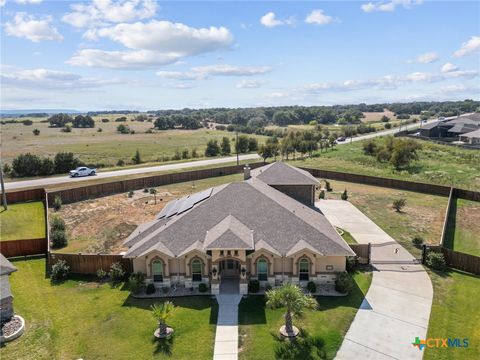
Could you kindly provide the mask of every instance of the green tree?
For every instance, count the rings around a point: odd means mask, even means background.
[[[401,212],[401,210],[405,207],[406,203],[406,199],[405,198],[401,198],[399,199],[395,199],[392,204],[392,206],[395,210],[397,212]]]
[[[138,149],[137,149],[135,154],[132,159],[132,160],[134,164],[138,164],[142,163],[142,161],[140,153]]]
[[[42,159],[36,155],[31,154],[27,152],[26,154],[22,154],[16,157],[12,162],[12,175],[16,177],[34,176],[38,175],[41,167]]]
[[[205,156],[209,157],[213,157],[218,156],[220,152],[220,148],[217,141],[212,139],[208,141],[207,146],[205,150]]]
[[[301,317],[305,309],[316,309],[318,305],[316,300],[310,295],[305,295],[298,286],[293,284],[288,283],[279,288],[270,290],[266,292],[267,301],[266,305],[271,308],[286,308],[285,319],[285,329],[288,334],[294,334],[293,323],[293,316]]]
[[[238,137],[238,141],[236,145],[236,151],[238,151],[240,153],[247,153],[249,150],[249,138],[245,135],[241,135]]]
[[[76,168],[81,165],[81,161],[73,155],[75,154],[71,152],[60,152],[55,155],[54,161],[55,173],[59,174],[63,173],[67,173],[71,170]]]
[[[230,141],[228,137],[224,137],[222,138],[221,147],[221,155],[228,155],[232,152],[231,151]]]
[[[418,155],[417,150],[421,149],[421,145],[415,141],[410,139],[399,139],[394,143],[392,155],[390,159],[391,164],[398,170],[407,166],[410,165],[411,161],[418,159]]]
[[[72,122],[72,117],[67,114],[60,113],[51,116],[48,118],[48,122],[49,122],[51,127],[62,127],[66,125],[67,123]]]
[[[248,149],[250,152],[257,151],[258,149],[258,142],[256,138],[250,137],[248,141]]]
[[[171,301],[167,301],[161,304],[153,304],[151,307],[152,311],[152,315],[158,322],[159,333],[162,337],[163,336],[167,335],[167,327],[166,322],[168,318],[171,314],[174,309],[174,305]]]
[[[258,153],[263,159],[265,164],[267,158],[270,158],[274,156],[274,145],[272,144],[264,144],[266,145],[261,145],[261,146],[258,151]]]

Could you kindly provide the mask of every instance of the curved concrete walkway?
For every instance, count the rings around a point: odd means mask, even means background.
[[[423,352],[411,344],[416,338],[425,339],[427,331],[433,295],[433,290],[430,278],[422,266],[415,263],[412,255],[408,252],[352,204],[347,201],[337,200],[322,200],[315,204],[321,210],[332,224],[349,231],[358,243],[372,243],[372,264],[374,268],[372,282],[364,300],[351,325],[337,354],[336,359],[422,359]]]

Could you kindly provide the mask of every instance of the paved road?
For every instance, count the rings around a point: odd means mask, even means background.
[[[350,232],[359,243],[372,243],[372,263],[374,267],[372,282],[363,302],[352,323],[336,356],[336,360],[351,359],[397,359],[401,360],[414,359],[422,360],[423,352],[411,344],[416,338],[425,339],[427,331],[433,295],[433,289],[428,275],[421,265],[415,264],[413,257],[393,239],[348,201],[336,200],[322,200],[316,204],[332,224]]]
[[[236,161],[236,156],[228,157],[194,161],[174,164],[153,166],[151,167],[136,168],[113,171],[99,172],[94,179],[111,178],[128,175],[143,174],[154,172],[173,170],[209,165],[214,165]],[[66,183],[73,183],[83,181],[92,180],[92,177],[71,178],[67,176],[62,177],[53,177],[31,180],[18,181],[5,183],[6,191],[10,190],[31,187],[41,187],[49,185],[55,185]],[[260,157],[256,154],[239,155],[239,160],[258,160]]]

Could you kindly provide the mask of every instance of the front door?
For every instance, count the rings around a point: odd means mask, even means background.
[[[226,259],[228,260],[223,260],[221,263],[221,271],[222,277],[239,277],[240,271],[240,269],[239,262],[235,260],[231,259]]]

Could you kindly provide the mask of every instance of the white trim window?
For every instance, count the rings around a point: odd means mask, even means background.
[[[200,260],[196,259],[194,259],[193,261],[192,259],[191,265],[192,281],[198,281],[198,282],[202,281],[202,264]]]
[[[268,263],[265,259],[261,258],[257,261],[257,272],[258,280],[261,281],[267,281],[268,279]]]
[[[154,259],[151,264],[152,270],[153,281],[156,282],[163,282],[163,261],[159,259]]]
[[[308,281],[309,279],[309,269],[310,265],[308,260],[306,258],[302,258],[299,262],[299,280],[302,281]]]

